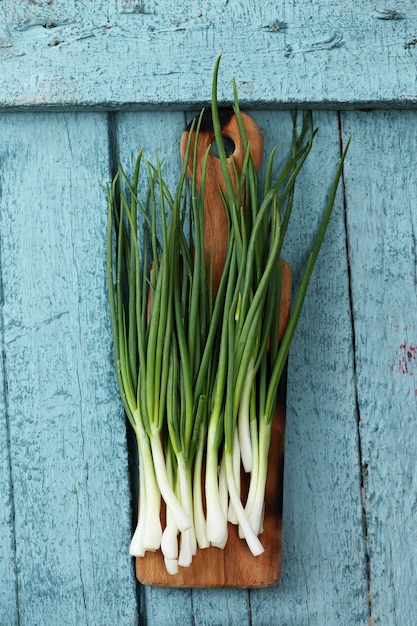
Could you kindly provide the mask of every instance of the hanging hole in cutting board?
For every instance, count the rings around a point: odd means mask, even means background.
[[[235,149],[235,144],[232,138],[229,137],[222,134],[223,144],[226,154],[227,159],[228,158],[234,153]],[[214,140],[211,146],[211,152],[215,158],[219,158],[218,147],[216,141]]]

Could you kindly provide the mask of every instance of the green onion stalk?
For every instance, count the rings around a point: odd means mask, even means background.
[[[120,161],[112,183],[108,188],[107,279],[116,376],[124,409],[135,434],[138,448],[140,504],[137,524],[129,550],[136,557],[161,548],[168,573],[174,574],[191,563],[196,550],[213,546],[224,548],[228,537],[228,523],[237,524],[239,533],[255,556],[263,553],[261,534],[271,432],[279,385],[309,283],[330,218],[348,145],[340,158],[324,211],[283,337],[278,339],[283,263],[279,259],[292,210],[297,177],[312,148],[316,132],[310,111],[294,117],[292,141],[286,162],[274,177],[274,149],[268,158],[264,183],[261,189],[241,115],[235,82],[233,107],[245,150],[244,164],[232,180],[222,138],[217,99],[219,57],[213,74],[211,111],[204,111],[192,122],[183,165],[175,193],[171,193],[165,181],[162,163],[157,154],[156,165],[144,161],[142,149],[138,155],[132,177],[127,176]],[[199,189],[197,183],[197,138],[208,115],[211,119],[224,180],[223,201],[228,220],[228,246],[220,283],[215,297],[211,285],[211,267],[206,266],[204,244],[204,192],[210,146],[204,156]],[[240,483],[242,472],[249,474],[249,488],[243,500]],[[140,182],[143,168],[149,184],[143,195]],[[188,179],[187,166],[192,162],[192,176]]]

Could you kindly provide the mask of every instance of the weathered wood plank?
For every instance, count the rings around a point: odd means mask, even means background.
[[[284,480],[283,557],[281,582],[276,588],[249,592],[253,624],[260,626],[276,623],[297,626],[301,624],[333,624],[366,625],[368,612],[367,602],[366,555],[362,524],[360,493],[358,436],[353,371],[353,345],[350,311],[343,200],[340,192],[312,281],[289,356],[287,401],[287,427]],[[313,149],[301,174],[298,200],[295,206],[284,255],[293,268],[296,289],[317,226],[339,155],[338,117],[336,113],[316,112],[314,120],[319,129]],[[288,145],[291,121],[288,114],[259,113],[257,119],[264,130],[267,152],[276,141],[278,148]]]
[[[141,198],[145,199],[147,188],[147,173],[145,159],[156,164],[156,150],[158,150],[160,159],[165,160],[164,175],[171,190],[174,191],[181,167],[179,144],[185,121],[184,113],[180,112],[169,114],[154,111],[140,114],[124,113],[116,114],[113,119],[113,137],[111,149],[118,152],[125,171],[131,176],[139,150],[143,147],[144,151],[141,173]],[[192,623],[192,605],[191,592],[187,590],[156,589],[146,586],[139,586],[140,606],[141,617],[147,626],[174,626]]]
[[[109,177],[106,116],[102,114],[9,114],[0,117],[0,185],[2,192],[0,219],[4,297],[4,334],[10,431],[10,451],[13,479],[19,602],[19,624],[136,624],[137,620],[133,569],[127,555],[130,519],[124,419],[119,407],[113,373],[105,281],[105,239],[106,221],[105,182]]]
[[[372,613],[375,623],[390,626],[414,623],[416,614],[417,558],[416,504],[417,500],[417,459],[416,452],[417,430],[417,308],[416,285],[417,182],[415,160],[417,115],[413,112],[349,113],[343,116],[344,132],[353,134],[352,148],[346,167],[349,254],[352,271],[352,293],[356,348],[356,367],[365,501],[366,507],[370,565],[370,586],[372,598]]]
[[[251,620],[251,612],[249,603],[248,592],[243,589],[193,589],[192,593],[193,623],[200,626],[222,626],[227,623],[230,626],[245,626],[256,625]]]
[[[14,508],[9,445],[8,422],[4,362],[3,320],[0,314],[1,349],[0,374],[0,507],[0,623],[6,626],[12,626],[18,622],[18,605],[15,553],[14,521],[13,516]],[[3,289],[0,271],[0,307],[3,308]]]
[[[199,3],[182,0],[163,2],[156,0],[102,0],[92,3],[59,0],[32,3],[3,0],[0,5],[0,107],[59,107],[140,108],[199,106],[200,102],[209,100],[211,76],[216,55],[223,53],[223,75],[220,85],[220,97],[230,99],[230,78],[235,75],[242,100],[248,105],[262,107],[312,106],[316,107],[391,106],[417,106],[416,56],[417,10],[413,0],[403,0],[395,10],[385,2],[374,4],[361,0],[355,3],[307,2],[300,0],[276,3],[266,2],[211,0]]]

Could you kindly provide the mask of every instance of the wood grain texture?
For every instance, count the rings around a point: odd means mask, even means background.
[[[0,624],[7,626],[12,626],[18,622],[18,605],[15,548],[13,486],[10,459],[9,436],[9,429],[5,388],[7,384],[4,368],[4,343],[2,314],[0,314],[1,347],[0,376],[0,510]],[[0,275],[0,306],[3,311],[3,287]],[[0,271],[1,269],[1,256],[0,258]]]
[[[347,209],[349,240],[349,255],[352,271],[352,293],[356,348],[356,374],[362,450],[362,465],[369,548],[372,615],[375,623],[390,626],[415,624],[417,575],[417,457],[416,453],[417,431],[417,259],[416,244],[417,222],[417,178],[415,165],[417,117],[414,112],[375,112],[371,114],[354,113],[343,115],[343,132],[353,134],[352,148],[346,166]]]
[[[19,603],[20,626],[67,624],[137,624],[134,577],[128,554],[130,517],[124,418],[116,399],[105,285],[105,231],[106,227],[105,182],[109,177],[106,116],[101,114],[59,115],[6,114],[0,117],[0,186],[2,190],[0,221],[4,299],[3,316],[11,463],[13,480]]]
[[[50,107],[145,108],[194,106],[210,99],[210,84],[215,58],[222,52],[224,68],[219,86],[220,97],[230,99],[230,77],[236,77],[242,103],[252,106],[270,107],[313,106],[321,108],[363,106],[417,106],[416,62],[417,9],[413,0],[405,0],[395,9],[386,1],[372,4],[365,0],[349,3],[295,0],[256,2],[249,0],[208,0],[204,2],[147,0],[99,0],[93,3],[58,0],[47,2],[19,2],[4,0],[0,4],[0,106],[5,108]]]

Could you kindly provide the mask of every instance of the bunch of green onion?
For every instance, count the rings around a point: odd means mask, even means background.
[[[263,188],[259,183],[242,122],[235,85],[233,107],[247,152],[241,172],[235,172],[237,185],[233,185],[222,140],[217,100],[218,60],[213,77],[211,116],[224,179],[223,201],[229,224],[227,255],[216,298],[211,288],[210,267],[206,267],[204,255],[204,185],[208,151],[205,157],[200,191],[197,195],[196,171],[197,153],[191,154],[191,136],[198,136],[203,114],[193,123],[184,164],[176,190],[172,195],[164,180],[162,164],[157,156],[156,164],[146,163],[149,186],[144,199],[140,197],[139,182],[144,153],[140,150],[132,178],[127,176],[120,162],[108,194],[107,277],[116,373],[123,405],[138,442],[140,511],[130,550],[135,557],[161,548],[168,573],[176,574],[178,566],[189,567],[197,548],[226,546],[229,522],[235,523],[254,556],[262,553],[261,535],[269,447],[278,387],[313,269],[330,218],[346,152],[342,155],[282,341],[278,337],[283,266],[280,255],[292,208],[296,178],[311,149],[315,134],[311,112],[304,113],[301,125],[295,115],[290,155],[276,178],[272,177],[275,151],[269,156]],[[249,488],[242,501],[240,483],[241,471],[249,473]],[[188,180],[187,167],[190,158],[194,164],[192,180]]]

